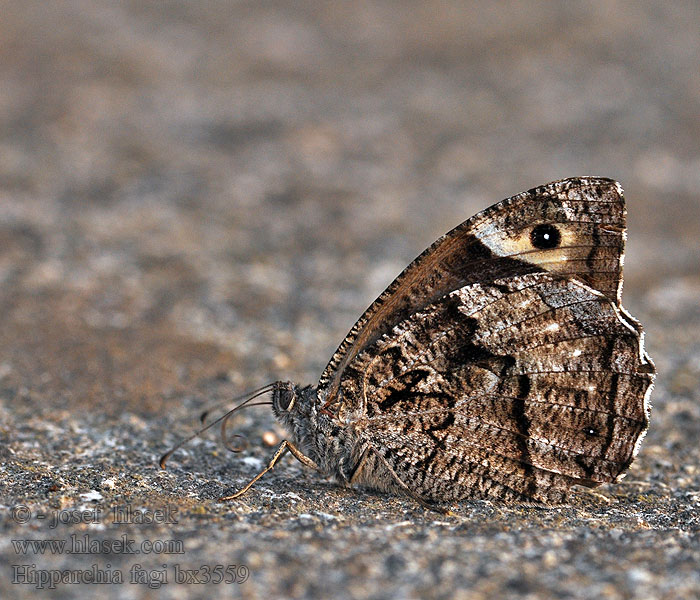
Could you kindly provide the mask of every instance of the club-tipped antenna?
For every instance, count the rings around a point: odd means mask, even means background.
[[[163,455],[160,459],[159,464],[162,469],[166,469],[166,463],[172,454],[189,442],[219,423],[221,423],[221,433],[225,446],[230,450],[234,452],[239,452],[246,446],[238,447],[233,447],[229,445],[226,439],[226,427],[229,419],[235,412],[245,407],[265,405],[270,404],[270,402],[261,402],[249,404],[250,401],[273,390],[276,383],[273,382],[245,394],[236,397],[231,401],[243,401],[223,415],[180,442]],[[206,418],[206,414],[211,411],[205,411],[202,420]],[[245,437],[237,434],[235,437]]]

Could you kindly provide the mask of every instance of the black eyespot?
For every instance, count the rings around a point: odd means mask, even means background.
[[[583,432],[590,436],[594,436],[598,434],[598,430],[592,427],[586,427]]]
[[[533,246],[538,249],[550,249],[558,247],[561,241],[561,234],[555,226],[550,224],[539,224],[533,228],[530,234],[530,239]]]

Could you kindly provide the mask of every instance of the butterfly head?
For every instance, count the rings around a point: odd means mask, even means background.
[[[277,382],[273,388],[272,403],[273,412],[278,419],[286,425],[291,425],[295,420],[308,418],[311,408],[312,400],[315,395],[313,388],[310,386],[303,387],[289,381],[285,382]]]
[[[278,420],[292,435],[295,441],[306,449],[310,442],[309,437],[315,430],[317,422],[316,409],[317,401],[316,388],[309,386],[302,387],[292,382],[277,382],[273,390],[272,399],[272,406],[273,412]]]
[[[273,388],[273,394],[272,398],[273,410],[276,416],[279,417],[283,414],[292,411],[296,405],[299,387],[292,382],[286,381],[288,382],[278,381]]]

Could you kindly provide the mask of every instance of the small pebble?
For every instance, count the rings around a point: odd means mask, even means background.
[[[278,444],[280,440],[278,435],[272,431],[267,431],[263,433],[262,438],[263,443],[267,446],[274,446]]]

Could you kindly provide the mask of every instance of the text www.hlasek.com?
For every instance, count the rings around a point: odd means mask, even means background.
[[[139,543],[125,534],[118,538],[96,539],[87,534],[81,535],[72,534],[69,539],[12,539],[11,543],[16,554],[113,554],[185,554],[184,541],[175,539],[153,540],[144,540]]]

